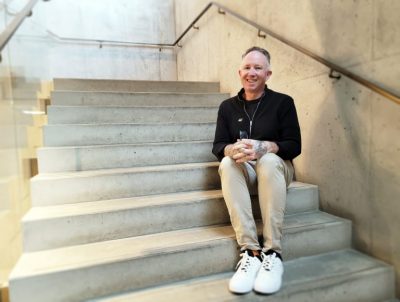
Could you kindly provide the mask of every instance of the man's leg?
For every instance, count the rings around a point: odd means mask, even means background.
[[[261,248],[258,241],[256,225],[253,215],[250,195],[248,186],[253,186],[256,181],[256,177],[255,172],[248,163],[238,164],[229,157],[225,157],[221,162],[219,168],[219,172],[221,179],[221,183],[223,195],[230,216],[231,222],[236,234],[237,241],[241,249],[261,250]]]
[[[271,249],[279,253],[283,252],[282,251],[281,245],[282,229],[286,202],[287,188],[292,180],[293,176],[293,167],[290,161],[285,161],[275,154],[271,153],[267,153],[257,161],[256,168],[258,183],[258,194],[263,223],[264,250],[269,250]]]
[[[255,279],[261,266],[261,259],[254,254],[254,250],[260,250],[260,246],[258,242],[256,226],[252,212],[252,207],[248,185],[254,186],[256,182],[255,172],[249,163],[238,164],[229,157],[225,157],[221,162],[219,169],[221,179],[223,195],[228,209],[232,225],[236,234],[237,241],[241,248],[241,259],[238,263],[236,271],[229,283],[229,290],[234,293],[239,293],[241,294],[249,292],[253,289]]]
[[[271,153],[267,153],[257,161],[256,169],[258,181],[258,188],[259,200],[263,222],[263,226],[264,246],[262,255],[263,261],[254,284],[254,290],[259,293],[270,294],[277,292],[281,288],[283,271],[284,271],[281,256],[282,249],[281,246],[282,228],[286,203],[286,194],[287,188],[293,177],[293,167],[290,161],[285,161],[275,154]]]

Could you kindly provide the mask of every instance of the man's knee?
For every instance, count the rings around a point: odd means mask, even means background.
[[[268,173],[281,172],[283,173],[282,159],[277,155],[273,153],[268,153],[264,155],[258,160],[257,169],[259,174],[260,173]]]
[[[236,166],[236,162],[230,157],[229,156],[225,156],[221,161],[219,166],[219,170],[218,170],[220,174],[224,171],[231,169]]]

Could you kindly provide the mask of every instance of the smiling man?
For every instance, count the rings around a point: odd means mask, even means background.
[[[219,109],[213,151],[220,162],[219,170],[224,198],[241,252],[236,272],[229,282],[229,290],[234,293],[242,294],[254,290],[259,293],[268,294],[275,293],[281,288],[283,271],[281,238],[286,199],[287,188],[292,180],[294,172],[292,160],[301,153],[301,142],[300,129],[293,99],[287,95],[270,90],[265,84],[272,74],[270,63],[270,55],[267,50],[257,47],[252,47],[243,54],[239,72],[242,88],[236,96],[222,102]],[[256,224],[252,210],[250,194],[257,194],[261,212],[263,241],[259,243]]]

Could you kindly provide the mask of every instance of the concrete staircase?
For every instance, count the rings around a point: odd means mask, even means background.
[[[10,276],[10,302],[101,301],[383,301],[394,297],[394,273],[391,267],[351,249],[351,222],[322,212],[318,210],[318,188],[313,185],[295,182],[289,188],[283,240],[285,264],[284,287],[278,294],[266,297],[253,294],[238,296],[230,294],[227,289],[228,280],[238,259],[238,250],[220,189],[217,163],[211,152],[211,142],[214,133],[217,105],[229,95],[220,93],[218,83],[121,81],[55,79],[52,104],[48,109],[48,124],[44,129],[44,148],[38,149],[39,173],[31,182],[33,207],[23,219],[24,241],[24,253]],[[260,217],[255,199],[254,212]]]

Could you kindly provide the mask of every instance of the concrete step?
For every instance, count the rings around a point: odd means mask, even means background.
[[[189,301],[194,302],[217,301],[244,301],[253,302],[264,301],[285,302],[289,301],[304,302],[316,301],[333,302],[369,302],[382,301],[394,295],[394,273],[392,268],[382,262],[350,249],[313,256],[304,257],[284,262],[285,272],[283,278],[283,285],[281,291],[276,294],[267,296],[250,293],[246,295],[232,295],[226,288],[232,273],[223,273],[185,281],[165,286],[157,287],[130,293],[121,294],[101,299],[96,299],[97,302],[126,302],[130,301],[145,302]]]
[[[96,201],[84,203],[42,207],[33,207],[23,219],[23,239],[25,251],[34,251],[107,240],[144,235],[154,233],[217,224],[229,223],[229,216],[220,190],[212,190],[148,196],[112,200]],[[296,182],[291,184],[288,191],[286,215],[290,215],[301,212],[314,211],[318,209],[318,191],[316,186]],[[256,217],[260,218],[258,202],[255,196],[253,207]]]
[[[165,123],[143,124],[100,124],[92,125],[88,124],[72,125],[47,125],[43,127],[44,146],[68,146],[126,144],[157,142],[197,141],[212,140],[215,132],[215,122],[211,123]]]
[[[124,168],[144,166],[180,164],[183,163],[208,162],[217,160],[211,152],[212,146],[212,141],[193,141],[191,142],[149,143],[141,144],[107,145],[89,146],[67,147],[51,147],[39,148],[37,152],[39,168],[39,173],[49,173],[71,171],[80,171],[101,169]]]
[[[50,173],[46,173],[40,174],[31,179],[31,194],[33,206],[56,205],[68,203],[73,203],[148,195],[190,191],[218,189],[220,186],[220,179],[217,171],[218,165],[217,161],[209,163],[200,163],[144,167],[99,170],[78,172]]]
[[[134,290],[164,283],[183,280],[232,270],[238,259],[238,254],[234,231],[230,226],[214,226],[189,229],[75,246],[23,254],[10,276],[10,296],[12,302],[27,301],[33,302],[62,301],[79,301],[129,290]],[[317,254],[350,247],[351,238],[351,222],[320,212],[289,215],[284,226],[283,246],[285,259],[289,260],[299,257]]]
[[[104,92],[95,91],[91,92],[79,91],[53,91],[51,94],[51,104],[59,106],[77,106],[81,105],[90,106],[122,106],[126,107],[131,106],[174,106],[191,107],[214,106],[218,106],[225,99],[229,98],[229,94],[225,93],[183,93],[139,92],[132,93],[128,92]]]
[[[111,107],[89,106],[48,106],[48,124],[86,124],[109,123],[169,123],[167,122],[178,123],[216,122],[218,107]]]
[[[120,92],[125,91],[152,92],[190,92],[194,93],[199,92],[205,93],[206,92],[219,92],[219,82],[201,82],[179,81],[147,81],[125,80],[99,79],[73,79],[57,78],[53,80],[54,86],[54,90],[90,91],[116,91]]]

